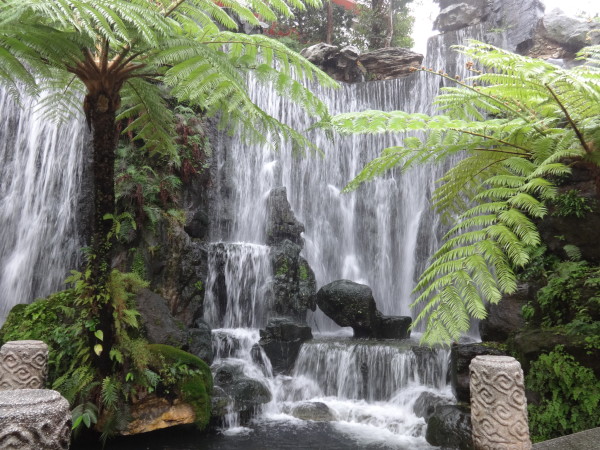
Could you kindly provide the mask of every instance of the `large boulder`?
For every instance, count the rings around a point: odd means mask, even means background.
[[[334,79],[341,82],[352,83],[362,81],[363,77],[363,73],[357,63],[359,54],[357,48],[352,46],[340,47],[323,43],[320,43],[304,49],[300,53],[314,64],[318,66]]]
[[[302,420],[308,420],[322,422],[328,422],[336,420],[335,414],[325,403],[319,402],[302,402],[292,408],[291,415]]]
[[[485,21],[490,12],[490,2],[487,0],[464,0],[461,2],[440,1],[440,6],[442,10],[434,22],[434,28],[442,32],[454,31],[459,29]]]
[[[259,345],[263,348],[271,363],[274,373],[287,373],[292,369],[301,347],[303,343],[312,338],[312,333],[309,326],[300,324],[291,319],[285,318],[271,319],[264,330],[260,330],[261,339]]]
[[[420,68],[423,60],[423,55],[411,51],[403,48],[383,48],[359,55],[361,56],[357,59],[367,72],[367,75],[370,80],[387,80],[407,76],[411,74],[415,69]]]
[[[521,312],[522,307],[526,304],[533,298],[530,285],[526,283],[519,285],[517,291],[512,294],[503,296],[499,304],[487,305],[488,317],[480,322],[479,327],[480,334],[482,341],[488,341],[503,342],[526,325]]]
[[[574,17],[566,15],[562,10],[556,8],[545,15],[543,19],[543,35],[547,38],[559,44],[572,51],[577,51],[584,47],[592,43],[591,39],[600,37],[600,24],[584,20]]]
[[[169,399],[150,395],[133,404],[130,409],[131,420],[127,425],[126,429],[119,433],[123,435],[133,435],[157,430],[174,426],[190,424],[195,422],[196,417],[192,406],[177,399]]]
[[[375,301],[370,287],[365,285],[346,280],[337,280],[322,287],[317,293],[317,304],[322,311],[340,326],[353,328],[355,337],[371,337],[375,335],[375,331],[377,327],[379,319]]]
[[[430,418],[435,412],[436,407],[439,405],[446,405],[450,404],[450,400],[446,398],[432,392],[428,391],[424,392],[418,397],[413,406],[413,411],[417,417],[421,417],[424,418],[425,422],[428,422]]]
[[[173,317],[165,299],[159,295],[145,288],[139,291],[135,299],[137,308],[141,317],[141,323],[143,327],[147,338],[150,343],[171,345],[177,347],[183,347],[186,343],[186,335],[183,330],[185,329],[184,325]]]
[[[506,355],[506,352],[490,346],[479,343],[465,344],[455,344],[451,345],[451,360],[450,364],[451,374],[451,388],[458,402],[470,403],[470,379],[469,366],[471,361],[475,356],[484,355]]]
[[[200,319],[195,322],[196,327],[188,330],[188,336],[187,351],[203,360],[209,365],[212,363],[213,359],[212,334],[210,325],[203,320]]]
[[[470,450],[474,449],[471,433],[471,415],[469,407],[458,405],[438,405],[435,409],[434,413],[430,416],[427,426],[426,437],[427,442],[432,445],[450,449]]]

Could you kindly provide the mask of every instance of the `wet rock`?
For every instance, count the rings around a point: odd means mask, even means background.
[[[258,380],[247,377],[244,373],[242,365],[228,363],[224,363],[212,368],[214,383],[224,391],[227,396],[231,398],[233,411],[238,412],[247,417],[251,414],[261,405],[271,401],[272,396],[267,386]]]
[[[451,348],[451,384],[452,390],[458,402],[470,402],[470,379],[469,366],[471,361],[475,356],[484,355],[507,355],[504,351],[478,343],[468,344],[458,344],[454,343]]]
[[[188,329],[188,340],[187,351],[203,360],[210,365],[213,360],[212,340],[211,327],[203,320],[200,319],[195,322],[196,328]]]
[[[381,316],[378,320],[378,324],[376,330],[376,337],[383,339],[408,339],[410,336],[410,332],[409,328],[412,322],[412,318],[405,316]]]
[[[174,426],[194,423],[195,419],[195,414],[193,408],[189,405],[177,399],[171,400],[161,397],[157,397],[153,395],[149,395],[142,400],[132,405],[130,411],[132,420],[128,423],[127,428],[120,434],[127,435],[139,434]]]
[[[340,326],[345,327],[349,326],[353,328],[355,337],[370,337],[374,336],[379,319],[374,298],[370,287],[365,285],[346,280],[337,280],[322,287],[317,293],[317,304],[322,311]]]
[[[430,417],[427,425],[426,438],[427,442],[432,445],[451,449],[470,450],[474,449],[471,433],[471,419],[470,408],[459,405],[437,405],[434,412]]]
[[[228,412],[228,405],[232,402],[232,398],[226,393],[224,389],[218,386],[214,386],[211,398],[211,417],[217,418],[225,416]]]
[[[318,66],[335,80],[350,83],[362,81],[363,77],[363,73],[357,63],[359,54],[357,48],[352,46],[342,48],[324,43],[320,43],[304,49],[300,53],[314,64]]]
[[[244,377],[243,370],[242,366],[238,364],[228,363],[222,363],[211,368],[213,375],[214,384],[221,387],[228,386],[236,382],[236,380],[240,379]]]
[[[291,411],[291,415],[302,420],[308,420],[322,422],[327,422],[336,420],[335,414],[333,412],[325,403],[319,402],[304,402],[293,407]]]
[[[274,373],[287,373],[292,369],[301,347],[303,343],[312,338],[312,333],[309,326],[298,323],[291,319],[285,318],[276,318],[269,321],[265,330],[260,330],[261,339],[259,343],[265,352],[271,362]]]
[[[515,333],[525,326],[525,322],[521,313],[522,307],[534,297],[530,292],[530,285],[525,283],[518,286],[517,291],[513,294],[505,295],[498,304],[487,306],[488,315],[485,320],[480,321],[479,328],[481,339],[485,341],[503,342],[511,335]]]
[[[559,44],[572,51],[577,51],[586,46],[591,44],[591,38],[600,38],[600,25],[594,22],[590,22],[566,15],[563,11],[557,8],[546,14],[543,19],[543,36]]]
[[[449,399],[441,396],[432,392],[423,392],[417,399],[413,407],[413,411],[417,417],[421,417],[424,418],[425,422],[428,422],[430,418],[434,413],[437,406],[440,405],[447,405],[450,403]]]
[[[267,222],[266,227],[267,241],[267,245],[275,245],[287,240],[302,247],[304,243],[301,234],[304,230],[304,225],[297,220],[287,199],[287,188],[282,186],[271,189],[267,201]]]
[[[358,59],[361,65],[366,69],[368,79],[373,80],[385,80],[403,77],[411,74],[413,70],[420,67],[424,56],[403,48],[383,48],[374,51],[362,54]]]
[[[441,11],[434,23],[434,28],[442,32],[454,31],[472,25],[485,21],[490,12],[490,2],[487,0],[465,0],[461,2],[451,1],[440,1]]]
[[[193,215],[191,220],[185,225],[184,229],[187,234],[192,238],[196,238],[201,239],[207,236],[209,229],[210,221],[209,217],[205,211],[199,210]]]
[[[163,297],[145,288],[139,291],[136,297],[136,306],[140,314],[141,322],[147,338],[150,343],[171,345],[177,347],[181,347],[186,344],[186,336],[183,324],[172,316],[166,301]]]

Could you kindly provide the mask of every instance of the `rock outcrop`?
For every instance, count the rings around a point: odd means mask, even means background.
[[[502,342],[521,329],[525,324],[521,311],[523,306],[530,300],[534,298],[534,294],[530,285],[526,283],[519,285],[515,293],[503,296],[501,300],[498,304],[491,304],[487,306],[488,316],[479,323],[479,330],[482,341],[487,341]]]
[[[459,405],[437,405],[434,412],[430,417],[427,425],[426,438],[427,442],[432,445],[444,448],[467,450],[473,450],[474,448],[471,433],[471,420],[470,407]]]
[[[424,56],[403,48],[384,48],[361,54],[357,48],[350,46],[341,48],[336,46],[320,43],[302,50],[302,55],[314,64],[318,66],[336,80],[348,83],[352,83],[367,80],[384,80],[402,77],[410,75],[413,69],[420,67]]]
[[[441,9],[440,13],[434,22],[434,28],[442,32],[454,31],[472,25],[485,21],[490,13],[490,2],[487,0],[465,0],[461,1],[445,0],[438,0]]]
[[[130,406],[131,419],[126,428],[120,434],[125,435],[133,435],[157,430],[174,426],[194,423],[195,419],[195,414],[193,408],[189,405],[177,399],[171,400],[166,398],[150,395]]]
[[[566,14],[560,9],[555,9],[545,14],[542,21],[543,22],[542,35],[546,38],[555,42],[565,48],[575,52],[588,45],[595,44],[600,37],[600,24],[570,16]]]
[[[163,297],[145,288],[139,291],[136,297],[136,307],[140,314],[141,322],[147,338],[150,343],[171,345],[177,347],[183,347],[186,343],[186,335],[183,324],[172,316],[166,301]]]
[[[203,320],[200,319],[195,322],[195,327],[188,330],[187,335],[187,351],[203,360],[210,365],[213,360],[212,335],[210,325]]]
[[[302,420],[308,420],[322,422],[327,422],[336,420],[336,417],[334,413],[325,403],[319,402],[303,402],[292,408],[291,415]]]
[[[260,330],[261,339],[259,344],[268,356],[275,374],[282,373],[287,373],[292,369],[301,347],[303,343],[313,338],[310,326],[300,324],[288,318],[271,319],[264,330]]]

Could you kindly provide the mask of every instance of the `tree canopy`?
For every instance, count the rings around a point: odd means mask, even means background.
[[[342,133],[371,133],[424,131],[426,138],[405,135],[403,145],[383,150],[380,156],[369,163],[346,188],[346,192],[395,168],[404,171],[417,164],[439,164],[452,157],[459,158],[441,179],[433,197],[434,206],[450,224],[443,243],[433,256],[428,267],[420,276],[414,292],[418,295],[412,306],[419,311],[413,326],[426,322],[423,340],[428,343],[446,343],[456,340],[469,329],[471,318],[482,319],[486,317],[486,304],[499,302],[503,294],[515,292],[517,285],[515,271],[529,263],[533,249],[541,244],[536,222],[547,214],[547,203],[557,196],[556,183],[570,174],[572,165],[582,164],[597,172],[600,160],[600,47],[589,47],[578,54],[585,64],[571,69],[564,69],[544,61],[517,55],[480,42],[472,42],[469,46],[456,48],[471,59],[466,66],[474,75],[463,81],[440,71],[431,73],[453,82],[456,86],[444,88],[436,103],[442,115],[432,116],[395,111],[391,112],[371,111],[338,115],[324,125]]]

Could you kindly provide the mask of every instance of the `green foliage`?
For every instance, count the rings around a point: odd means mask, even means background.
[[[538,360],[533,362],[526,378],[526,387],[538,393],[542,398],[540,404],[530,404],[528,408],[529,412],[529,421],[532,439],[534,443],[600,426],[600,416],[598,412],[600,405],[600,380],[596,377],[591,369],[583,367],[575,361],[573,357],[565,353],[561,346],[557,346],[551,353],[540,356]]]
[[[573,189],[565,193],[557,195],[553,202],[555,209],[552,215],[559,217],[564,217],[573,216],[579,218],[584,218],[587,213],[594,211],[589,199],[582,197],[580,191]]]
[[[301,281],[305,281],[308,280],[308,269],[306,265],[302,263],[301,264],[298,270],[298,274],[299,278]]]
[[[417,164],[439,163],[451,157],[461,158],[441,179],[433,197],[436,208],[451,225],[443,243],[420,278],[415,290],[418,296],[412,307],[421,310],[412,324],[427,323],[423,339],[427,343],[452,342],[469,329],[471,318],[484,319],[486,303],[497,303],[503,295],[516,290],[515,270],[526,266],[531,261],[532,249],[542,244],[534,219],[542,219],[547,213],[547,204],[557,197],[556,179],[569,175],[572,163],[597,164],[600,160],[600,67],[600,47],[591,47],[580,53],[586,64],[569,70],[559,68],[546,62],[510,53],[480,42],[473,42],[467,47],[457,49],[471,59],[466,66],[474,75],[465,80],[451,78],[442,71],[432,73],[456,84],[443,90],[436,100],[437,107],[446,115],[434,116],[401,112],[368,111],[338,115],[320,125],[342,133],[371,133],[392,132],[405,133],[403,145],[383,150],[381,156],[370,162],[344,190],[350,190],[397,167],[404,171]],[[423,138],[409,135],[418,131],[426,132]]]

